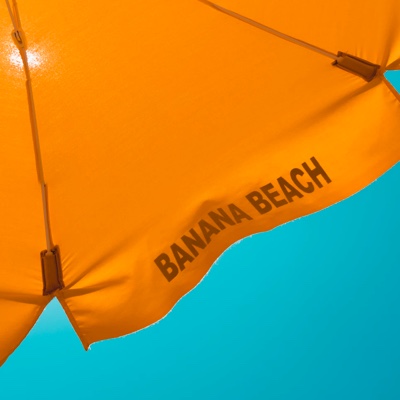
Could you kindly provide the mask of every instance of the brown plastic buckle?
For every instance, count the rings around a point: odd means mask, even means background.
[[[362,59],[339,51],[337,55],[338,59],[334,61],[332,65],[337,66],[337,67],[361,77],[369,82],[375,77],[380,67],[379,65],[374,64]]]
[[[43,282],[43,294],[44,296],[52,294],[56,290],[64,288],[64,285],[62,277],[62,273],[59,248],[60,247],[56,246],[49,251],[45,250],[40,253],[41,257],[41,261]]]

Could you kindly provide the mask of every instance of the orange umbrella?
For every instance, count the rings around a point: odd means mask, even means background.
[[[24,0],[19,3],[6,1],[0,12],[0,117],[3,139],[1,150],[1,225],[0,310],[2,318],[0,364],[20,344],[50,300],[57,296],[86,349],[94,341],[125,335],[143,328],[165,316],[175,303],[201,280],[218,256],[235,241],[329,206],[365,187],[399,160],[400,97],[382,74],[389,69],[400,69],[400,1],[340,0],[333,2],[221,1],[218,5],[207,1],[96,2]]]

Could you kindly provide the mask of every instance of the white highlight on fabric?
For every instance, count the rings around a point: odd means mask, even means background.
[[[30,49],[26,50],[29,66],[31,70],[37,68],[41,67],[44,63],[44,61],[41,54],[38,52],[34,50]],[[15,67],[23,69],[23,62],[21,58],[20,54],[16,47],[13,47],[12,51],[10,52],[9,59],[10,63]]]

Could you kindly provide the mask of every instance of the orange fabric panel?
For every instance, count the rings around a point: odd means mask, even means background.
[[[98,340],[124,335],[147,326],[163,317],[175,303],[201,280],[218,256],[236,240],[322,209],[359,191],[399,161],[400,101],[383,80],[384,67],[400,59],[399,4],[398,0],[368,1],[302,2],[262,1],[221,1],[220,5],[331,52],[343,51],[382,66],[378,76],[369,83],[332,65],[332,60],[280,39],[219,12],[198,1],[97,2],[25,1],[19,3],[21,18],[28,42],[45,177],[48,187],[49,209],[53,240],[60,248],[65,289],[56,293],[85,347]],[[5,9],[0,14],[0,75],[0,113],[6,147],[1,147],[4,176],[0,177],[2,185],[11,189],[4,194],[1,253],[17,251],[22,262],[7,261],[14,269],[1,267],[0,306],[15,319],[5,321],[21,327],[17,336],[27,332],[43,304],[39,254],[46,246],[24,88],[24,76],[10,38],[11,23]],[[18,295],[13,301],[23,304],[27,297],[29,305],[7,309],[5,294],[12,288]],[[15,348],[15,340],[0,336],[8,354]]]
[[[19,345],[29,332],[34,325],[50,299],[50,297],[24,296],[22,295],[11,296],[6,300],[3,292],[0,302],[1,327],[0,332],[1,341],[0,352],[0,366],[2,366],[9,356]]]

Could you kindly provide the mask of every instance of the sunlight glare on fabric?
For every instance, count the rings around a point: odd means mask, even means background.
[[[42,54],[40,52],[33,49],[28,49],[27,52],[28,60],[30,68],[37,68],[42,66],[44,62],[44,58]],[[9,55],[9,60],[11,64],[15,67],[23,69],[23,65],[21,57],[18,50],[15,48],[13,48]]]

